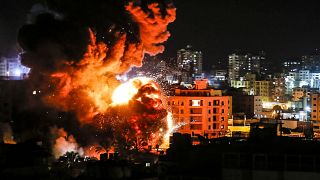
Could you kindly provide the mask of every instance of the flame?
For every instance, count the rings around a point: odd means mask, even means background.
[[[3,139],[2,139],[4,144],[16,144],[16,141],[14,139],[12,129],[9,123],[0,123],[0,134],[2,131],[2,135]]]
[[[89,29],[90,37],[91,40],[86,52],[81,60],[77,62],[67,60],[59,66],[58,70],[51,75],[50,93],[46,94],[43,100],[49,105],[64,111],[71,111],[75,113],[82,124],[88,124],[97,128],[97,134],[106,134],[117,140],[112,142],[123,143],[129,146],[134,146],[139,149],[149,143],[157,145],[162,137],[159,132],[160,128],[166,131],[166,125],[161,121],[167,113],[163,106],[161,99],[161,92],[159,87],[152,79],[144,78],[135,78],[121,85],[115,76],[125,74],[132,66],[140,67],[145,53],[153,55],[163,52],[164,48],[161,44],[169,38],[170,34],[167,30],[167,25],[175,20],[175,9],[171,3],[165,8],[166,14],[161,13],[158,3],[154,3],[148,6],[146,10],[130,2],[125,8],[139,27],[140,42],[133,42],[127,39],[127,34],[124,32],[117,32],[115,43],[111,45],[101,42],[97,42],[94,32]],[[72,150],[79,151],[77,144],[73,136],[59,136],[55,142],[57,146],[56,151],[62,153],[66,150]],[[95,142],[98,147],[100,142]],[[65,146],[60,149],[60,145]]]
[[[74,111],[82,123],[91,123],[93,118],[98,114],[106,113],[113,100],[115,104],[121,104],[126,102],[135,92],[125,93],[117,92],[122,90],[128,85],[121,85],[114,96],[112,97],[113,91],[120,85],[115,76],[126,73],[132,66],[140,67],[145,53],[152,55],[162,52],[164,48],[160,43],[165,42],[171,34],[167,30],[167,25],[175,20],[175,9],[171,3],[166,9],[166,16],[161,14],[158,4],[152,4],[148,6],[148,10],[144,11],[141,7],[135,5],[131,2],[125,8],[131,15],[133,20],[138,24],[140,31],[140,42],[132,42],[127,39],[126,33],[120,32],[117,33],[115,42],[111,47],[102,42],[97,42],[94,32],[89,29],[91,41],[83,58],[80,62],[67,61],[60,65],[59,71],[55,72],[51,75],[51,85],[52,91],[43,100],[49,105],[65,111]]]
[[[170,140],[170,134],[171,136],[174,130],[173,119],[171,111],[170,113],[169,111],[166,117],[167,127],[168,129],[165,134],[163,138],[163,143],[161,144],[161,148],[167,148],[165,149],[169,148]]]
[[[160,147],[165,149],[169,148],[170,140],[170,136],[175,132],[181,127],[186,125],[188,123],[183,122],[175,123],[172,115],[172,112],[168,112],[167,117],[166,115],[167,127],[168,129],[165,134],[163,138],[163,142]]]
[[[138,92],[141,87],[146,85],[147,84],[151,84],[151,85],[154,89],[159,90],[159,89],[155,83],[152,83],[152,79],[144,77],[136,77],[138,78],[130,79],[128,82],[124,83],[117,87],[113,93],[112,98],[112,103],[113,105],[128,104],[128,103]],[[159,98],[159,96],[160,95],[151,93],[152,94],[144,94],[148,97],[153,99],[155,98]],[[140,99],[139,99],[140,101],[142,100]]]

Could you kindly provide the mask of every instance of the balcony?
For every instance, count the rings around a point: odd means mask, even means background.
[[[202,114],[202,108],[190,108],[190,114]]]
[[[202,123],[202,117],[200,116],[192,116],[194,117],[190,117],[190,123]]]

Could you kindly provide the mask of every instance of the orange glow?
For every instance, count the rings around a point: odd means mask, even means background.
[[[52,82],[52,88],[53,92],[44,97],[44,101],[49,105],[67,111],[74,111],[82,123],[91,123],[94,116],[101,113],[105,113],[109,107],[113,100],[116,105],[128,101],[135,91],[122,94],[121,92],[126,85],[121,85],[113,97],[112,96],[114,90],[120,85],[116,79],[116,75],[123,74],[127,72],[133,66],[140,67],[145,53],[152,55],[156,55],[164,50],[163,46],[159,44],[165,42],[170,35],[167,29],[168,24],[175,20],[175,9],[172,4],[166,8],[167,14],[163,17],[157,4],[152,4],[148,6],[150,11],[143,11],[140,6],[135,6],[130,2],[125,8],[131,15],[133,19],[138,25],[140,30],[139,34],[141,38],[140,42],[132,42],[128,41],[125,33],[118,33],[117,38],[113,46],[108,47],[104,42],[97,42],[93,31],[89,29],[91,41],[83,58],[78,62],[68,61],[60,65],[60,71],[51,74]],[[150,16],[151,12],[154,16]]]
[[[140,77],[129,80],[128,82],[124,83],[117,87],[113,93],[112,98],[112,103],[113,105],[126,104],[136,95],[141,87],[146,85],[147,84],[151,84],[154,89],[159,90],[155,83],[153,83],[152,79],[147,78],[143,77]],[[153,99],[158,98],[160,97],[158,96],[160,95],[151,93],[152,94],[144,94],[148,97]]]
[[[95,127],[101,131],[111,130],[116,131],[111,133],[118,134],[129,142],[140,142],[145,145],[145,138],[150,142],[155,143],[154,139],[161,139],[160,135],[155,135],[164,124],[158,121],[162,120],[166,113],[161,100],[161,94],[160,89],[157,84],[150,79],[146,78],[135,78],[121,85],[115,76],[127,73],[133,67],[140,67],[145,53],[153,55],[163,52],[164,48],[161,44],[167,40],[170,34],[167,30],[168,24],[174,21],[176,16],[175,9],[170,3],[166,10],[166,15],[161,14],[158,4],[152,4],[148,6],[149,9],[145,11],[140,7],[130,2],[125,8],[139,27],[139,32],[140,42],[133,42],[128,40],[125,32],[119,32],[115,34],[116,39],[112,45],[108,45],[103,42],[97,42],[96,37],[93,31],[89,28],[90,40],[87,50],[82,59],[78,62],[67,60],[59,66],[57,71],[51,74],[50,91],[42,98],[48,105],[64,111],[69,111],[74,112],[82,124],[89,124]],[[60,153],[56,154],[62,154],[66,149],[78,151],[78,147],[75,139],[71,136],[58,136],[55,142]],[[98,154],[89,148],[88,153],[98,158]],[[133,146],[141,147],[139,143]],[[162,127],[166,130],[166,126]]]

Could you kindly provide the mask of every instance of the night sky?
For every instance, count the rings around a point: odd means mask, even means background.
[[[203,51],[204,57],[204,69],[208,69],[219,60],[226,62],[228,54],[232,53],[236,49],[252,52],[261,50],[265,50],[267,54],[267,58],[272,62],[277,62],[292,58],[300,57],[301,55],[312,52],[316,48],[320,48],[320,2],[308,0],[309,1],[281,0],[274,1],[266,0],[203,0],[174,0],[177,10],[177,20],[168,26],[172,35],[166,44],[166,50],[165,55],[171,56],[175,56],[176,50],[184,47],[189,43],[196,49]],[[4,54],[12,51],[16,45],[16,34],[20,26],[22,26],[26,18],[26,14],[36,0],[0,0],[0,51]]]

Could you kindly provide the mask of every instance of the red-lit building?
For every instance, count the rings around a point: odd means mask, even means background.
[[[225,135],[228,129],[228,117],[232,115],[232,98],[229,96],[222,96],[221,90],[208,89],[207,84],[207,80],[201,80],[197,81],[194,89],[175,89],[175,95],[168,98],[168,105],[172,112],[173,117],[175,124],[179,124],[182,126],[176,131],[183,133],[191,134],[191,136],[195,136],[199,135],[204,136],[210,138],[215,138],[220,137]]]

